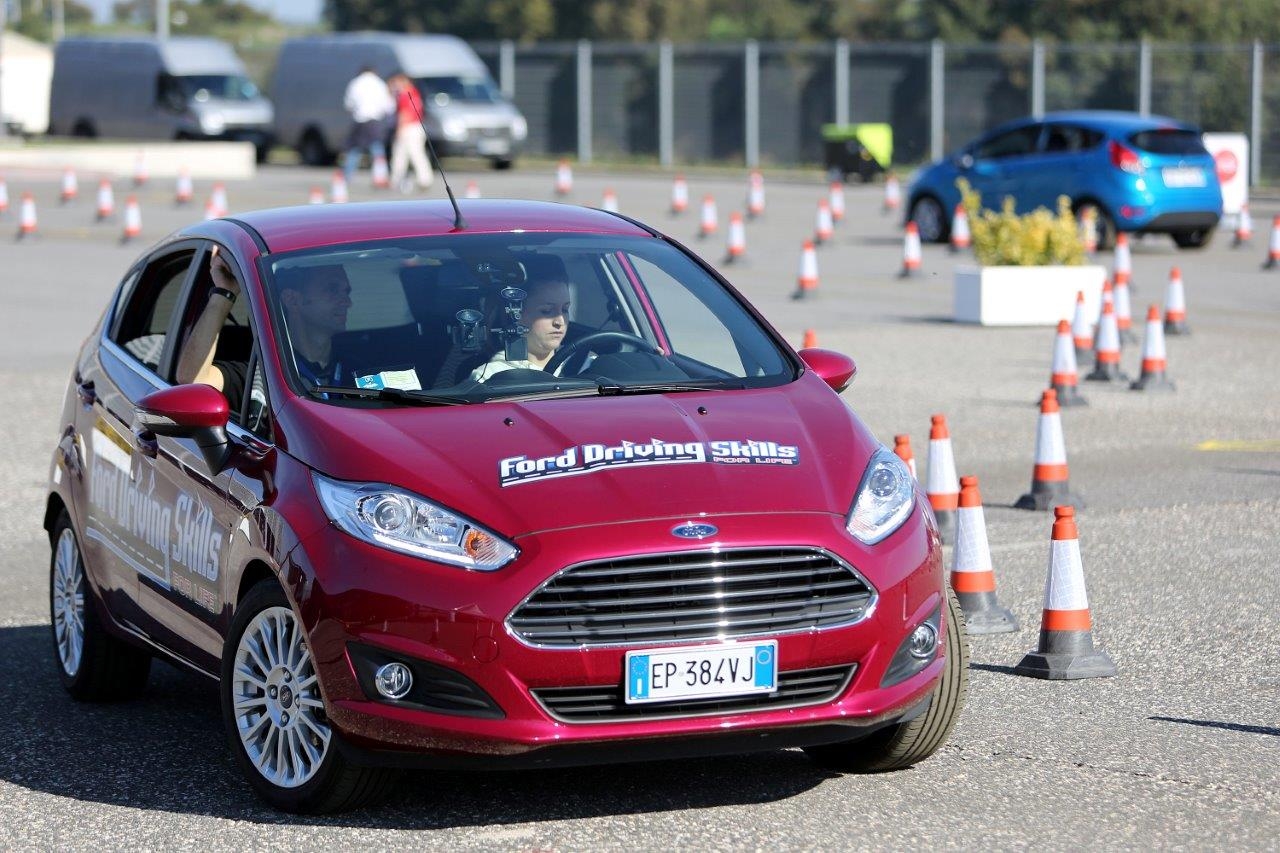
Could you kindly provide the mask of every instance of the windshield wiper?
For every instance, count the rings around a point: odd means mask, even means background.
[[[597,384],[597,393],[602,396],[661,393],[674,393],[694,391],[738,390],[745,387],[744,383],[719,380],[712,382],[681,382],[622,384],[615,382],[601,382]]]
[[[435,406],[466,405],[473,402],[465,398],[445,395],[437,395],[416,391],[393,388],[372,389],[362,388],[351,388],[321,385],[310,388],[310,393],[408,403],[412,405]]]

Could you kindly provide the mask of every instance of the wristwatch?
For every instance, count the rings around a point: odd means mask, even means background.
[[[215,295],[224,297],[232,303],[236,301],[237,296],[236,293],[229,289],[218,286],[214,286],[211,291],[211,296]]]

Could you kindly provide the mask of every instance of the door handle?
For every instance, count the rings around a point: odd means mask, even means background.
[[[77,393],[82,403],[87,406],[91,406],[96,400],[96,394],[94,382],[91,379],[86,381],[82,381],[77,384]]]
[[[155,434],[152,431],[143,429],[134,429],[134,441],[136,449],[143,455],[149,458],[155,458],[158,453],[158,441]]]

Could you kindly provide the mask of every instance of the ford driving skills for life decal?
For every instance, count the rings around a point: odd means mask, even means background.
[[[619,445],[587,444],[566,448],[561,453],[544,457],[514,456],[499,460],[499,480],[502,487],[538,480],[582,474],[607,468],[694,463],[795,465],[799,462],[799,447],[769,441],[735,440],[672,442],[652,438],[647,442],[622,441]]]

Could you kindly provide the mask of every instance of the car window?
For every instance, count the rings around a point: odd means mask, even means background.
[[[1170,155],[1202,155],[1207,153],[1200,135],[1194,131],[1172,128],[1160,128],[1131,134],[1129,140],[1134,146],[1148,153]]]
[[[159,371],[167,335],[195,250],[188,249],[159,257],[147,264],[137,282],[125,298],[123,306],[115,320],[111,339],[152,371]]]
[[[249,370],[248,392],[243,408],[235,413],[237,420],[246,429],[264,439],[271,440],[271,427],[266,382],[261,360],[255,351]]]
[[[1047,125],[1045,137],[1044,147],[1045,153],[1072,153],[1088,150],[1098,145],[1103,137],[1101,132],[1088,128],[1075,125],[1063,124]]]
[[[1025,155],[1034,152],[1040,131],[1040,125],[1031,125],[1018,128],[995,136],[979,144],[975,149],[973,155],[977,159],[997,159]]]

